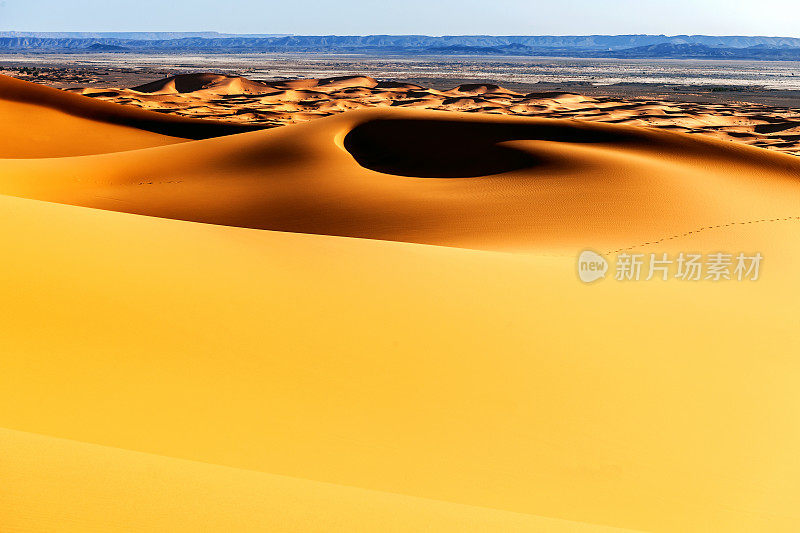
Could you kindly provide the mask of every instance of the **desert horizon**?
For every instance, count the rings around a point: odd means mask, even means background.
[[[468,6],[405,11],[373,6],[388,31],[417,16],[420,32],[389,54],[390,37],[318,43],[304,51],[250,50],[255,46],[303,46],[320,24],[273,5],[281,24],[231,23],[233,13],[263,14],[260,4],[234,0],[213,31],[173,32],[154,23],[150,32],[127,31],[151,5],[143,0],[123,26],[101,21],[105,11],[51,9],[65,20],[38,24],[45,32],[23,31],[44,16],[14,4],[0,9],[14,23],[0,24],[0,295],[0,531],[285,532],[795,532],[800,481],[797,380],[800,198],[800,69],[791,58],[799,37],[751,37],[767,26],[782,34],[788,25],[734,3],[717,27],[670,12],[623,26],[589,2],[575,1],[597,21],[580,23],[549,7],[539,7],[553,32],[573,26],[579,36],[546,42],[537,30],[505,43],[469,32],[445,54],[431,54],[423,35],[436,22],[467,30],[480,16]],[[343,32],[363,22],[358,0],[317,5]],[[522,56],[545,45],[580,50],[584,57]],[[487,10],[484,27],[515,30],[517,22]],[[705,57],[631,57],[638,48]],[[199,3],[182,24],[210,16]],[[75,32],[76,21],[95,21],[98,31]],[[707,37],[719,27],[741,37]],[[622,39],[591,33],[601,23],[612,34]],[[177,16],[176,6],[163,6],[162,17]],[[530,6],[511,0],[521,15]],[[684,21],[687,34],[670,31]]]

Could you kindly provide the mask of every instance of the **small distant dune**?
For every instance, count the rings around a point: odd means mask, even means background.
[[[472,95],[495,94],[501,94],[514,95],[515,93],[494,84],[462,84],[449,91],[444,91],[445,94],[467,94]]]
[[[168,94],[201,92],[209,94],[258,94],[269,91],[272,87],[256,81],[252,81],[242,77],[207,73],[179,75],[132,88],[131,90],[144,93],[157,94]]]
[[[317,87],[326,87],[330,89],[357,87],[375,88],[378,84],[377,80],[366,76],[341,76],[343,77],[324,78],[319,80]]]

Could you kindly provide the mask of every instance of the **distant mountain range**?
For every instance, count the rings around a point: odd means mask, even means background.
[[[11,31],[0,31],[0,38],[9,37],[27,37],[51,39],[114,39],[137,40],[165,40],[194,37],[203,38],[214,38],[273,37],[286,36],[290,34],[228,34],[211,31],[197,32],[33,32]]]
[[[72,52],[76,53],[109,52],[149,52],[172,53],[191,52],[224,53],[291,52],[300,53],[346,53],[416,55],[432,54],[453,55],[497,55],[631,58],[677,58],[779,60],[800,60],[800,38],[751,36],[653,35],[526,36],[444,36],[436,37],[419,35],[317,36],[276,35],[237,35],[212,32],[153,32],[81,33],[0,32],[0,52]]]
[[[603,54],[609,57],[620,58],[671,58],[724,59],[777,60],[800,60],[800,48],[786,47],[782,46],[778,47],[761,44],[745,47],[715,47],[702,44],[686,43],[660,43],[652,45],[636,47],[613,51]]]

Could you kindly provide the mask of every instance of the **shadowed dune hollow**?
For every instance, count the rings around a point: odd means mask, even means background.
[[[564,125],[552,124],[543,125],[438,120],[378,119],[356,126],[345,137],[344,146],[361,165],[374,171],[401,176],[441,178],[463,178],[497,174],[534,167],[545,167],[554,162],[543,154],[537,155],[501,144],[508,141],[541,140],[564,143],[632,142],[636,137],[626,132],[583,130]]]

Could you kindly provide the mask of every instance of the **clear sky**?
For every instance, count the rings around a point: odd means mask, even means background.
[[[653,33],[658,34],[759,35],[800,37],[800,0],[405,0],[192,0],[0,0],[0,30],[35,31],[199,31],[212,30],[230,33],[288,33],[312,35],[329,34],[419,34],[438,35],[451,34],[536,35]]]

